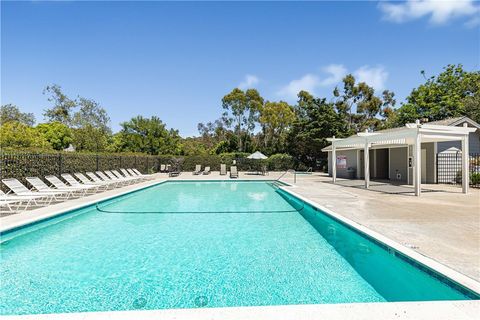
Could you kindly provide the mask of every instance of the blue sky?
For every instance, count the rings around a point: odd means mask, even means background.
[[[221,115],[221,97],[235,87],[256,87],[266,99],[294,102],[296,90],[306,89],[319,96],[331,97],[331,91],[345,73],[353,73],[379,90],[386,88],[394,91],[400,101],[415,87],[424,81],[419,70],[425,70],[428,76],[436,74],[448,63],[462,63],[469,70],[479,70],[479,6],[477,2],[465,1],[438,4],[432,1],[420,0],[420,5],[410,2],[275,2],[195,2],[1,2],[1,104],[14,103],[24,111],[35,113],[38,122],[43,120],[42,112],[49,104],[42,92],[45,86],[53,83],[61,85],[66,93],[73,97],[79,95],[96,100],[110,113],[112,129],[119,130],[119,123],[139,114],[146,116],[157,115],[170,127],[177,128],[183,136],[197,135],[197,123],[214,120]]]

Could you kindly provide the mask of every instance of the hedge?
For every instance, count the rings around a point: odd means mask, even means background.
[[[169,164],[183,171],[193,171],[198,163],[203,167],[210,166],[212,171],[218,171],[222,163],[230,167],[235,159],[237,167],[241,171],[256,170],[265,165],[270,171],[284,171],[292,168],[294,162],[291,156],[284,154],[273,155],[266,160],[255,160],[247,159],[248,153],[227,153],[216,155],[207,154],[186,156],[164,155],[156,156],[124,154],[97,154],[73,152],[48,153],[10,152],[0,152],[0,179],[15,177],[25,182],[24,178],[30,176],[43,177],[47,175],[59,175],[63,173],[69,173],[128,168],[136,168],[143,173],[159,172],[161,164]]]

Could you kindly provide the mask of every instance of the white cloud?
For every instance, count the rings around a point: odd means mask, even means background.
[[[288,101],[295,100],[298,94],[302,89],[314,95],[318,94],[318,90],[321,88],[335,87],[334,86],[341,83],[343,78],[349,73],[348,69],[342,64],[332,64],[320,69],[328,75],[325,77],[321,77],[313,73],[309,73],[298,79],[294,79],[280,89],[277,93],[278,96]],[[365,65],[351,72],[354,76],[357,83],[362,82],[366,83],[377,91],[384,89],[389,75],[385,68],[381,66],[372,67]]]
[[[245,78],[238,86],[239,88],[243,90],[252,88],[260,82],[258,81],[260,81],[258,77],[254,75],[247,74],[245,77]]]
[[[474,17],[466,24],[471,24],[478,20],[478,14],[480,14],[480,5],[474,4],[474,0],[410,0],[400,3],[384,2],[379,4],[379,8],[383,11],[385,20],[399,23],[428,16],[431,23],[437,25],[446,23],[452,19],[460,17]]]
[[[375,89],[377,91],[384,89],[389,73],[381,66],[376,67],[362,66],[353,73],[356,79],[356,82],[364,82]]]
[[[299,79],[295,79],[291,81],[285,86],[280,89],[277,93],[278,95],[287,99],[295,99],[300,91],[303,90],[307,91],[315,95],[316,90],[321,87],[327,87],[338,84],[342,79],[349,71],[341,64],[331,64],[326,66],[321,69],[328,76],[323,77],[310,73],[305,75]]]
[[[321,79],[317,76],[313,74],[307,74],[300,78],[301,79],[296,79],[291,81],[285,86],[280,89],[277,93],[278,95],[287,99],[295,99],[300,91],[303,90],[313,93],[316,89],[321,83]]]
[[[342,81],[342,78],[347,74],[347,70],[343,65],[339,64],[330,64],[322,69],[325,73],[329,74],[329,76],[322,80],[320,84],[323,86],[327,86],[334,85]]]

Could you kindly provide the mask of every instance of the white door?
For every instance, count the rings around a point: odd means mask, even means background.
[[[426,158],[426,149],[421,149],[421,183],[426,183],[427,167]]]

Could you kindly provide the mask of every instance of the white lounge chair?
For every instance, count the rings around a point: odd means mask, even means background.
[[[59,198],[57,199],[62,199],[67,200],[76,196],[75,192],[78,190],[64,190],[66,189],[60,190],[49,187],[44,181],[37,177],[26,177],[27,182],[36,190],[39,192],[50,192],[54,194]]]
[[[202,173],[201,166],[202,165],[197,164],[194,171],[193,172],[194,175],[200,175]]]
[[[238,171],[236,166],[231,166],[230,169],[230,178],[238,178]]]
[[[22,205],[24,206],[23,210],[27,210],[32,202],[35,206],[39,206],[39,203],[36,201],[45,197],[39,195],[37,196],[21,196],[6,194],[0,189],[0,207],[6,207],[9,211],[10,212],[15,212],[19,211],[19,210]],[[16,209],[11,209],[14,204],[16,205]]]
[[[115,186],[116,185],[100,180],[94,173],[90,172],[85,173],[89,176],[89,174],[95,177],[99,181],[92,179],[92,180],[88,178],[82,173],[76,172],[78,173],[74,173],[75,177],[79,179],[81,183],[78,182],[74,177],[69,174],[61,174],[62,178],[66,180],[70,185],[75,186],[83,185],[90,186],[95,186],[99,188],[102,187],[106,190],[110,188],[114,188]]]
[[[115,184],[116,187],[118,187],[126,185],[125,181],[117,180],[119,179],[114,179],[110,178],[110,176],[105,173],[100,171],[96,171],[95,174],[96,175],[102,180],[99,181],[104,181],[106,182]],[[90,175],[88,176],[92,178],[94,178],[90,176]],[[112,173],[111,175],[113,175]]]
[[[227,173],[226,164],[221,164],[220,167],[220,175],[226,175]]]
[[[96,193],[98,190],[99,186],[89,185],[83,185],[79,184],[74,186],[65,184],[64,182],[57,177],[53,175],[49,175],[44,178],[51,183],[54,187],[60,190],[64,189],[65,190],[73,190],[78,192],[82,192],[84,196],[88,193]]]
[[[49,191],[39,192],[40,191],[35,192],[30,190],[17,179],[15,178],[9,178],[7,179],[2,179],[2,181],[15,195],[20,196],[25,196],[29,197],[36,196],[41,196],[41,198],[37,198],[47,204],[50,204],[52,200],[58,201],[57,196],[59,192],[53,192]]]
[[[131,179],[121,177],[121,174],[120,177],[119,177],[111,171],[109,170],[105,170],[104,173],[113,181],[119,181],[119,182],[124,184],[125,185],[129,185],[134,181]]]
[[[121,173],[116,170],[109,170],[119,179],[123,179],[127,181],[137,182],[141,180],[139,177],[132,177],[128,175],[126,176],[122,175]]]
[[[127,177],[133,178],[137,179],[138,182],[143,181],[147,179],[146,177],[135,175],[137,174],[132,174],[126,169],[120,169],[120,170],[126,178]]]
[[[207,175],[210,174],[210,167],[208,166],[206,166],[203,172],[203,175]]]
[[[141,177],[145,179],[153,179],[155,175],[153,174],[143,174],[136,169],[132,168],[126,170],[131,173],[132,176],[136,176]]]

